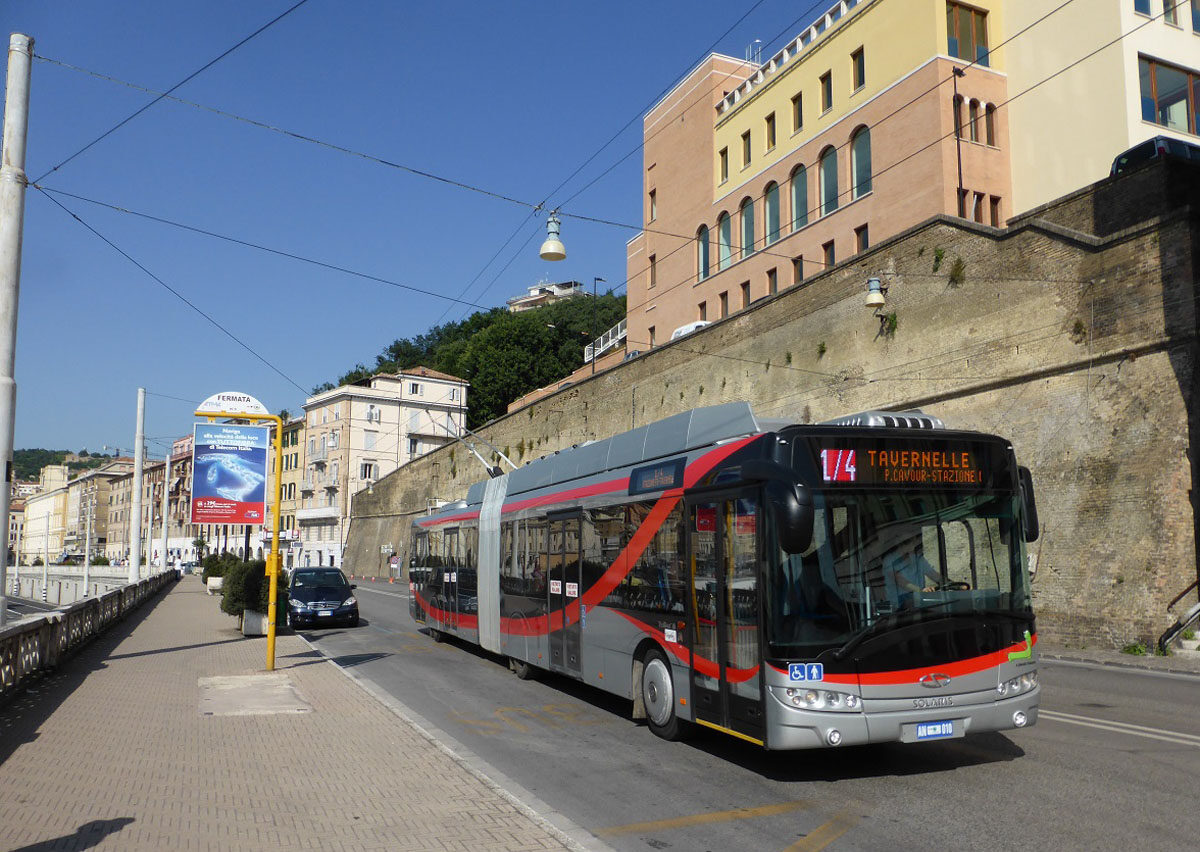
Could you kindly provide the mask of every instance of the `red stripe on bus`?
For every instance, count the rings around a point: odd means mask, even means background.
[[[654,638],[675,657],[684,667],[691,667],[689,649],[685,645],[667,640],[663,632],[623,612],[616,612],[642,632]],[[750,680],[758,675],[761,666],[757,665],[749,669],[739,669],[728,665],[725,670],[725,677],[728,682],[742,683]],[[705,676],[716,680],[720,680],[720,669],[718,663],[704,657],[694,656],[694,669]]]
[[[428,618],[432,618],[442,623],[448,623],[455,628],[472,629],[478,629],[478,616],[453,613],[434,607],[414,589],[414,597],[418,604],[426,613]]]
[[[855,674],[825,674],[823,682],[828,683],[874,685],[897,685],[916,684],[923,675],[936,673],[956,677],[964,676],[995,668],[1008,661],[1010,652],[1025,650],[1025,642],[1022,641],[990,654],[937,665],[904,670]],[[772,670],[787,676],[787,670],[771,664]],[[1036,634],[1032,638],[1032,642],[1035,646],[1038,640]]]

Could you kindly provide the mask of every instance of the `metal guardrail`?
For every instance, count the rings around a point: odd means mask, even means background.
[[[168,584],[177,580],[179,575],[174,571],[168,571],[109,592],[100,597],[86,599],[59,610],[0,629],[0,702],[9,697],[33,677],[56,666]]]

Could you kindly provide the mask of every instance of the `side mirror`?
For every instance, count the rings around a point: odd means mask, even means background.
[[[357,588],[357,585],[355,584],[351,584],[350,587],[352,590]]]
[[[789,554],[801,553],[808,549],[812,538],[814,515],[809,490],[782,480],[774,479],[767,482],[765,488],[767,499],[775,515],[780,547]]]
[[[1020,489],[1024,516],[1024,537],[1026,542],[1033,542],[1038,539],[1040,531],[1039,522],[1030,470],[1025,467],[1018,467]]]

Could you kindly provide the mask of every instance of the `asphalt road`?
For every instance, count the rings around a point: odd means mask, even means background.
[[[404,586],[358,586],[363,623],[359,628],[304,632],[323,653],[388,693],[421,718],[614,849],[744,850],[1071,849],[1192,849],[1200,823],[1193,792],[1200,753],[1200,677],[1056,662],[1043,663],[1041,718],[1034,728],[949,741],[786,753],[766,752],[715,732],[699,731],[685,743],[667,743],[629,719],[630,703],[556,676],[520,682],[498,658],[454,641],[437,645],[410,620]]]

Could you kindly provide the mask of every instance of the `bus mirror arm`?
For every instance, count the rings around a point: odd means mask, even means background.
[[[1031,473],[1028,468],[1022,466],[1018,469],[1024,519],[1024,527],[1023,531],[1026,542],[1033,542],[1038,540],[1040,529]]]

